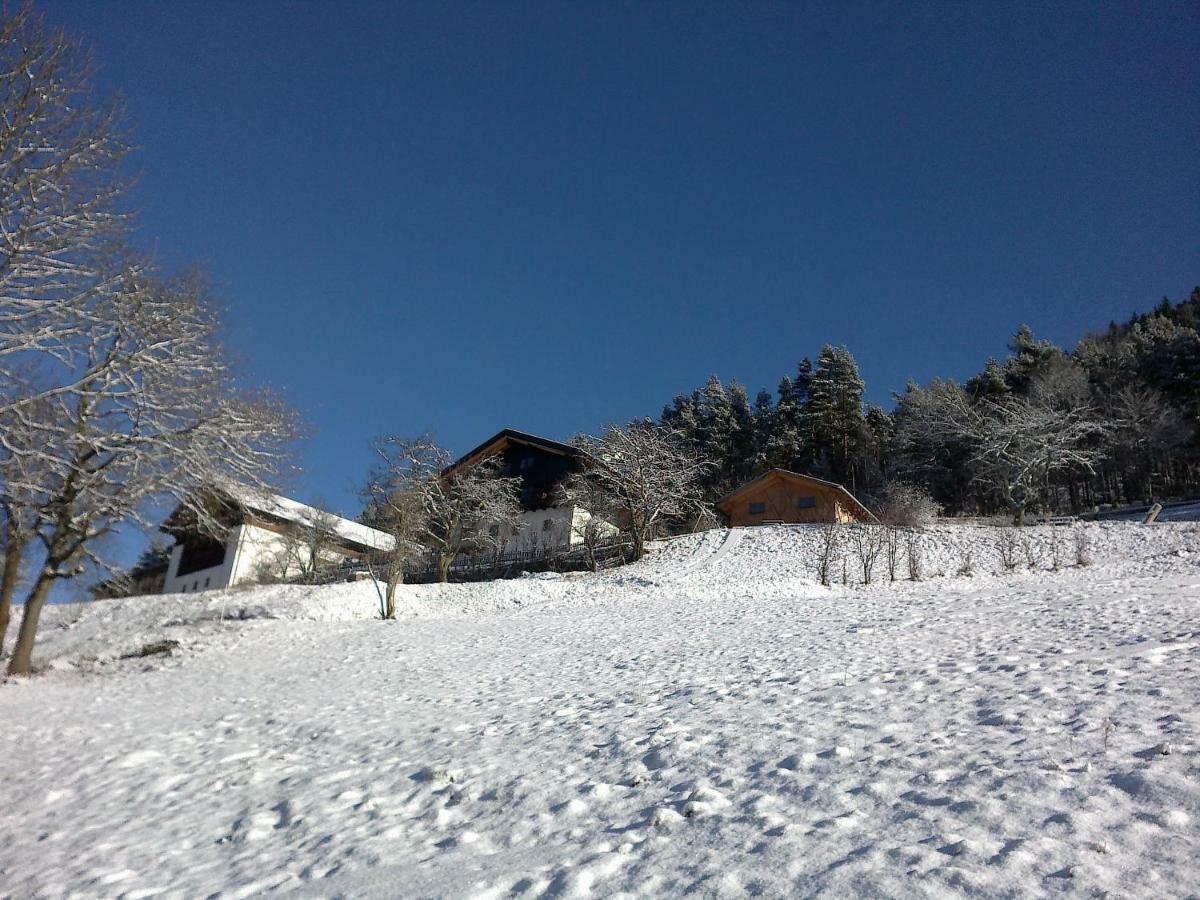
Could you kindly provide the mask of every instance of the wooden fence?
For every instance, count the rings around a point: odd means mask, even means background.
[[[531,550],[458,557],[450,565],[449,578],[450,582],[473,582],[513,578],[526,573],[586,571],[592,568],[592,556],[584,545],[571,547],[544,547]],[[607,568],[632,561],[632,546],[627,542],[609,542],[595,548],[594,555],[598,568]],[[404,581],[410,584],[432,583],[437,581],[439,573],[436,556],[432,556],[405,568]],[[359,575],[379,575],[385,568],[381,565],[371,566],[364,562],[345,563],[341,568],[339,580],[351,579]]]

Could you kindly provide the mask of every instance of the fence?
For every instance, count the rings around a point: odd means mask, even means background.
[[[450,565],[449,580],[453,582],[472,582],[513,578],[525,573],[585,571],[592,568],[593,554],[598,568],[607,568],[632,561],[632,546],[626,542],[609,542],[596,547],[592,554],[582,544],[571,547],[544,547],[528,550],[472,556],[458,556]],[[437,558],[433,556],[404,569],[404,581],[409,584],[432,583],[437,581],[439,576]],[[371,566],[363,562],[346,563],[341,567],[339,580],[350,579],[360,574],[379,574],[383,568],[379,565]]]

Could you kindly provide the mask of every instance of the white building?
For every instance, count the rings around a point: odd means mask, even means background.
[[[225,529],[225,538],[211,537],[188,523],[193,519],[182,506],[168,519],[162,530],[174,537],[163,593],[203,591],[263,580],[285,580],[300,574],[305,564],[306,536],[319,528],[321,533],[319,559],[325,564],[360,558],[372,551],[391,549],[393,536],[272,493],[236,488],[215,489],[205,505]]]

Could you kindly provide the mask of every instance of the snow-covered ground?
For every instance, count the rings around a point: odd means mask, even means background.
[[[1195,896],[1200,882],[1200,530],[1195,525],[1088,525],[1090,566],[1075,567],[1074,529],[1035,528],[1016,572],[1001,565],[996,528],[940,527],[921,537],[926,580],[889,582],[881,559],[872,584],[822,587],[815,580],[816,527],[716,531],[668,542],[643,562],[605,575],[541,576],[491,584],[404,587],[400,621],[378,622],[374,586],[286,587],[124,600],[47,611],[39,677],[1,684],[0,897],[393,896],[770,896]],[[171,655],[120,658],[163,638],[180,642]],[[851,555],[846,578],[862,580]]]

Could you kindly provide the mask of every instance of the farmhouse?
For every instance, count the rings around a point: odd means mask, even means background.
[[[225,535],[217,538],[198,526],[195,512],[181,505],[160,529],[175,538],[167,568],[163,593],[173,593],[222,588],[268,578],[281,581],[301,573],[309,550],[306,537],[320,530],[318,561],[326,565],[361,557],[372,551],[390,549],[394,538],[385,533],[272,493],[235,487],[208,490],[202,502],[207,515]]]
[[[443,475],[449,475],[492,459],[499,459],[499,475],[520,478],[519,500],[522,510],[518,527],[509,535],[503,551],[510,552],[569,547],[582,543],[585,524],[590,520],[590,513],[562,500],[560,488],[569,475],[582,471],[587,464],[587,455],[577,447],[512,429],[504,429],[466,454],[446,469]]]
[[[731,527],[777,523],[850,523],[874,521],[875,517],[841,485],[775,467],[727,495],[717,503],[717,507],[728,519]]]

